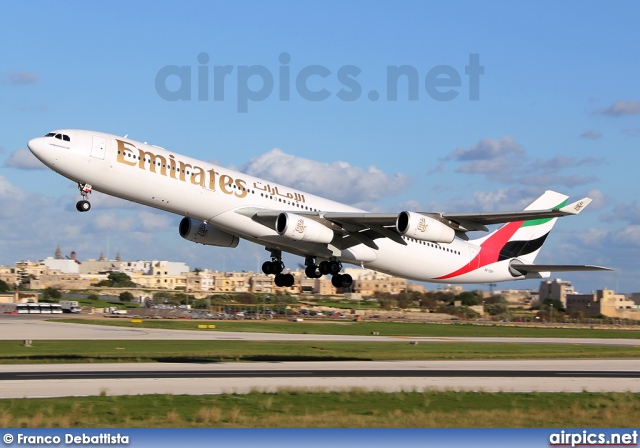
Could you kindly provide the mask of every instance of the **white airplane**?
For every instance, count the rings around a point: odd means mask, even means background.
[[[314,195],[172,152],[160,147],[105,133],[71,129],[54,131],[28,142],[30,151],[49,168],[77,183],[82,199],[75,205],[79,212],[87,212],[91,206],[87,198],[93,189],[113,196],[184,216],[179,225],[179,235],[190,241],[207,245],[237,247],[240,238],[263,245],[271,253],[271,260],[264,263],[262,269],[265,274],[274,274],[276,286],[293,286],[293,275],[285,273],[281,256],[283,251],[304,257],[308,278],[331,274],[334,287],[348,287],[353,283],[350,275],[340,273],[344,262],[413,280],[440,283],[486,283],[535,278],[548,278],[551,271],[577,271],[610,270],[599,266],[571,265],[537,265],[532,263],[558,217],[577,214],[592,201],[586,198],[567,205],[568,196],[547,190],[522,211],[489,213],[434,213],[403,211],[399,213],[371,213]],[[485,225],[505,224],[482,238],[470,240],[465,233],[471,231],[489,231]]]

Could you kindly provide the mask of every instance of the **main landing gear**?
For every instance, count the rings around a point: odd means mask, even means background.
[[[339,274],[342,269],[342,265],[337,257],[332,257],[328,260],[322,261],[318,266],[313,257],[306,257],[305,262],[305,273],[308,278],[313,279],[321,278],[324,275],[332,275],[331,281],[333,286],[337,288],[347,288],[351,287],[353,280],[349,274]],[[291,274],[282,274],[284,268],[284,264],[281,259],[281,251],[277,250],[271,250],[272,261],[268,261],[262,264],[262,270],[266,275],[275,274],[275,285],[281,287],[293,287],[294,279]]]
[[[78,190],[82,196],[83,200],[77,202],[76,209],[80,212],[86,212],[90,210],[91,206],[90,202],[88,200],[88,194],[90,194],[93,187],[89,184],[78,183]]]
[[[331,281],[333,286],[337,288],[349,288],[353,282],[352,277],[348,274],[339,274],[342,269],[342,265],[337,257],[332,257],[328,260],[323,261],[318,265],[316,265],[315,260],[311,257],[307,257],[305,260],[305,273],[308,278],[319,278],[325,275],[332,275]]]
[[[279,287],[289,287],[293,286],[294,282],[294,278],[292,274],[283,274],[284,264],[281,259],[281,251],[277,250],[271,250],[271,256],[272,260],[267,262],[263,263],[262,268],[263,273],[267,275],[271,274],[275,275],[274,283]]]

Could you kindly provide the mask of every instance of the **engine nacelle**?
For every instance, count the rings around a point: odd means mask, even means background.
[[[403,211],[398,216],[396,223],[396,229],[401,235],[423,241],[427,241],[437,243],[451,243],[455,236],[455,231],[450,227],[437,220],[418,213]]]
[[[302,241],[327,244],[331,242],[334,237],[334,231],[320,223],[312,219],[308,218],[292,213],[280,213],[276,221],[276,230],[278,234],[297,241]]]
[[[184,217],[179,224],[179,234],[185,239],[197,243],[207,245],[236,248],[239,242],[239,238],[202,221],[191,218]]]

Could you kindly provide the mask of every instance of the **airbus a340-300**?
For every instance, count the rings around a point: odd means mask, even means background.
[[[75,205],[79,212],[87,212],[91,207],[88,197],[93,189],[110,195],[183,216],[179,226],[180,235],[191,242],[233,248],[243,239],[262,245],[270,252],[270,259],[261,266],[264,274],[274,274],[277,286],[293,286],[294,279],[282,263],[282,251],[305,257],[306,276],[312,279],[331,274],[334,287],[350,287],[352,277],[341,272],[343,262],[418,281],[449,283],[489,283],[530,278],[546,278],[554,271],[606,270],[599,266],[532,264],[558,217],[577,214],[592,201],[587,198],[568,204],[568,196],[547,190],[522,211],[489,213],[437,213],[404,211],[397,213],[371,213],[315,195],[218,166],[125,137],[90,131],[69,129],[54,131],[28,142],[30,151],[49,168],[77,183],[82,199]],[[486,231],[488,235],[475,239],[468,239],[468,231]],[[504,224],[490,233],[486,225]]]

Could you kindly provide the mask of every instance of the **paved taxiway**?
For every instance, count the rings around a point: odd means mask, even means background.
[[[245,393],[253,390],[275,391],[280,388],[305,388],[329,390],[343,390],[356,387],[372,390],[392,391],[433,389],[501,391],[580,392],[640,392],[640,359],[608,360],[510,360],[488,361],[405,361],[383,362],[282,362],[174,364],[170,363],[118,364],[0,365],[0,398],[106,395],[152,394],[158,393],[191,394]],[[247,340],[270,341],[399,341],[413,340],[436,342],[494,342],[640,346],[640,341],[620,339],[484,338],[403,338],[379,336],[353,336],[305,335],[137,329],[91,325],[78,325],[38,319],[15,319],[1,318],[0,323],[0,339],[7,340],[155,340]]]
[[[22,318],[18,316],[3,316],[0,320],[0,340],[7,340],[182,340],[239,340],[262,341],[293,341],[396,342],[406,340],[432,342],[467,342],[490,343],[547,344],[640,346],[640,339],[559,338],[511,338],[489,337],[408,337],[333,335],[293,334],[240,332],[226,332],[220,331],[147,329],[84,324],[73,324],[37,319]],[[305,324],[292,322],[291,326]]]

